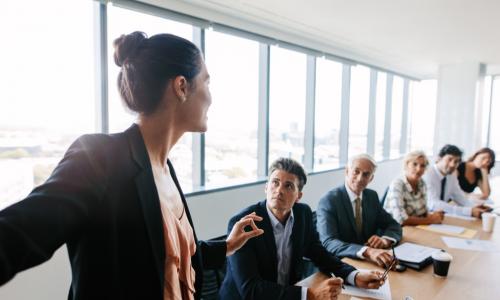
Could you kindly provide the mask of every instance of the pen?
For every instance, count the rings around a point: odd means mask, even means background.
[[[384,272],[381,278],[383,280],[385,280],[388,275],[389,272],[395,264],[396,262],[396,260],[393,260],[389,266]]]
[[[330,272],[330,276],[334,278],[336,277],[334,273],[332,272]],[[344,289],[345,289],[344,283],[343,282],[341,288]]]
[[[386,270],[384,272],[382,276],[382,280],[385,280],[388,275],[389,270],[391,270],[394,265],[395,265],[397,261],[395,253],[395,251],[394,247],[390,247],[392,248],[392,252],[393,258],[390,264]]]

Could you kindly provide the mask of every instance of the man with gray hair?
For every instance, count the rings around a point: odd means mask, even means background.
[[[389,265],[392,259],[391,253],[385,250],[400,241],[402,237],[402,229],[399,223],[392,218],[382,207],[376,192],[365,187],[373,180],[376,167],[376,162],[367,154],[360,154],[351,158],[346,169],[345,183],[333,189],[321,198],[317,210],[317,228],[322,242],[326,249],[338,257],[348,257],[368,260],[380,266]]]

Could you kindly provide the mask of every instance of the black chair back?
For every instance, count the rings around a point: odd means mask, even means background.
[[[383,195],[380,199],[380,203],[383,208],[384,206],[384,205],[389,189],[389,188],[388,186],[385,190],[384,194]]]

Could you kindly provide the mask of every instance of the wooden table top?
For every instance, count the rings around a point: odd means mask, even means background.
[[[416,299],[500,299],[500,252],[486,252],[472,251],[448,248],[441,238],[446,235],[435,233],[410,226],[403,226],[403,242],[411,242],[432,247],[443,249],[450,253],[453,257],[447,278],[439,278],[433,275],[433,268],[431,264],[419,272],[409,268],[404,272],[400,273],[393,271],[389,273],[389,280],[391,288],[392,299],[404,299],[405,295]],[[490,240],[500,246],[500,220],[495,221],[495,227],[492,233],[483,232],[481,220],[469,221],[456,218],[445,217],[444,224],[461,226],[478,231],[473,239]],[[359,269],[377,269],[383,271],[383,269],[365,261],[344,258],[343,261],[352,265]],[[321,273],[316,273],[298,283],[301,286],[314,286],[328,277]],[[341,295],[340,299],[351,299],[346,295]]]

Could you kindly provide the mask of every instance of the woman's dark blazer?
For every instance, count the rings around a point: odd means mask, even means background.
[[[72,271],[72,279],[68,299],[163,299],[165,251],[161,210],[148,155],[139,127],[134,124],[125,132],[111,135],[97,134],[82,136],[73,143],[48,180],[29,194],[27,198],[7,208],[0,212],[0,284],[7,282],[18,272],[47,261],[60,246],[67,245]],[[207,243],[197,241],[197,250],[191,261],[196,272],[196,299],[200,298],[202,279],[202,269],[220,267],[225,260],[226,242],[220,241]],[[189,222],[194,226],[184,197],[175,175],[172,165],[168,161],[172,176],[181,196]]]

